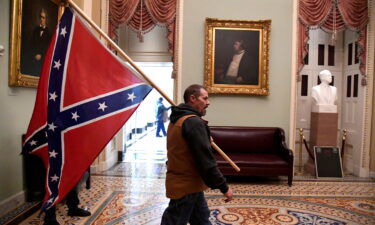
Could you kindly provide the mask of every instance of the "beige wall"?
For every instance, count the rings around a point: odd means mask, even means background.
[[[204,74],[204,35],[205,17],[224,19],[257,20],[271,19],[270,54],[269,61],[270,95],[265,97],[246,96],[210,95],[211,104],[207,113],[207,117],[211,125],[263,126],[275,126],[282,127],[288,134],[289,124],[291,73],[292,31],[292,11],[293,9],[292,0],[264,0],[260,1],[254,0],[233,0],[229,1],[225,0],[185,0],[183,10],[183,24],[182,57],[182,68],[181,93],[188,86],[194,83],[203,84]]]
[[[0,3],[0,44],[5,47],[5,55],[0,57],[0,102],[1,106],[0,117],[0,202],[5,199],[23,190],[22,171],[22,157],[20,156],[21,148],[21,135],[26,132],[27,126],[30,119],[34,104],[36,92],[36,89],[28,88],[8,87],[8,74],[9,50],[10,19],[11,1],[2,0]]]

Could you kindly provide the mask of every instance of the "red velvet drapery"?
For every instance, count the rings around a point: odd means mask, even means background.
[[[163,25],[167,27],[168,33],[167,37],[169,45],[169,50],[172,54],[174,50],[174,45],[176,13],[176,0],[110,0],[109,15],[109,34],[112,39],[117,39],[117,29],[120,25],[125,24],[138,33],[138,37],[142,40],[143,34],[148,32],[153,29],[157,25]]]
[[[366,85],[365,62],[366,64],[366,42],[367,34],[368,12],[368,4],[367,0],[299,0],[298,13],[299,22],[298,27],[298,73],[302,70],[303,64],[303,59],[307,53],[307,43],[309,39],[309,30],[312,29],[321,28],[329,32],[337,31],[345,29],[349,29],[358,32],[359,34],[358,44],[359,48],[360,69],[362,76],[362,85]],[[335,16],[336,20],[333,20]]]

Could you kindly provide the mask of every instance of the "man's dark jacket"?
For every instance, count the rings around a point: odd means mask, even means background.
[[[210,142],[210,130],[206,122],[201,119],[201,114],[189,105],[187,104],[179,104],[181,105],[172,108],[172,112],[170,118],[170,122],[174,123],[180,118],[187,115],[195,115],[195,116],[187,118],[184,122],[182,126],[182,135],[188,145],[196,164],[198,171],[204,182],[207,186],[213,189],[220,189],[221,193],[225,193],[229,190],[225,179],[220,171],[218,170],[216,161],[213,154]]]

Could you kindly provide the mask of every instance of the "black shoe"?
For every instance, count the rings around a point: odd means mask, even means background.
[[[43,225],[61,225],[56,221],[58,220],[54,220],[50,221],[44,221]]]
[[[68,216],[72,216],[73,218],[73,216],[84,217],[90,216],[91,214],[90,212],[81,208],[75,208],[77,209],[68,210]]]
[[[156,135],[156,137],[163,137],[160,135]]]

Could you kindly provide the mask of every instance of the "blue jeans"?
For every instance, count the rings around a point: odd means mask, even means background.
[[[163,120],[159,120],[158,119],[157,124],[156,136],[160,136],[159,134],[161,129],[161,132],[162,130],[164,136],[166,136],[165,125],[164,127],[164,122]]]
[[[162,218],[161,225],[185,225],[189,222],[192,225],[212,225],[209,221],[210,211],[208,207],[207,203],[204,197],[204,192],[196,192],[198,193],[189,194],[179,199],[175,200],[171,199],[168,206],[164,212]]]

